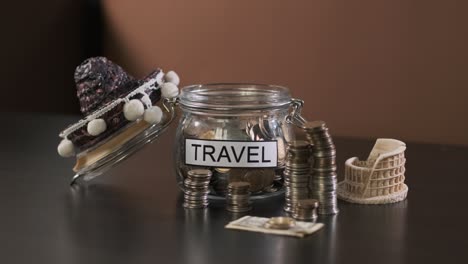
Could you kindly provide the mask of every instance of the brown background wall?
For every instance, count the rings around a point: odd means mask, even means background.
[[[78,104],[75,95],[73,76],[74,69],[85,57],[92,45],[84,44],[83,40],[87,39],[89,34],[85,32],[86,22],[89,18],[86,6],[90,4],[89,0],[59,0],[46,0],[42,1],[4,1],[0,12],[0,29],[1,33],[0,50],[0,74],[2,82],[0,86],[0,96],[1,100],[0,111],[77,112]]]
[[[141,1],[105,0],[106,18],[110,26],[106,46],[108,55],[138,76],[142,76],[156,66],[166,69],[176,69],[183,79],[183,84],[215,82],[255,82],[280,84],[290,87],[294,96],[306,100],[306,118],[325,120],[336,135],[363,137],[391,137],[415,141],[468,144],[468,108],[466,104],[468,97],[468,30],[467,1],[364,0],[358,1],[316,0],[207,0]]]
[[[376,0],[344,1],[330,0],[204,0],[138,1],[103,0],[107,29],[104,53],[137,76],[142,76],[156,66],[177,70],[183,78],[183,84],[215,82],[255,82],[280,84],[290,87],[294,96],[306,100],[306,118],[326,120],[335,135],[362,137],[393,137],[407,140],[468,145],[468,108],[465,102],[468,97],[468,28],[468,1]],[[87,56],[99,54],[100,40],[99,23],[90,12],[99,4],[100,0],[64,1],[46,0],[28,3],[28,9],[22,3],[10,2],[2,8],[1,22],[2,40],[0,44],[1,100],[0,111],[30,111],[79,112],[73,82],[73,69]]]

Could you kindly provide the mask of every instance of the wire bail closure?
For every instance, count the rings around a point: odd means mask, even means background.
[[[287,123],[292,124],[302,129],[304,129],[304,125],[307,121],[301,114],[302,109],[304,104],[304,101],[300,99],[292,98],[291,105],[292,109],[290,113],[286,118]]]

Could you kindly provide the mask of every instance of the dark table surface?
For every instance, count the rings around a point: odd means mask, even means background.
[[[56,153],[59,131],[68,124],[76,121],[78,117],[47,114],[9,114],[1,113],[2,128],[0,134],[1,157],[0,166],[0,263],[101,263],[347,263],[467,263],[468,247],[466,196],[468,184],[468,148],[464,147],[408,143],[406,181],[410,190],[407,200],[396,204],[375,206],[356,205],[340,201],[340,212],[337,216],[320,218],[326,227],[311,236],[302,239],[223,229],[232,218],[221,205],[205,210],[184,210],[181,206],[181,198],[172,169],[174,125],[159,139],[117,167],[85,186],[70,188],[69,183],[72,172],[73,160],[60,158]],[[366,157],[373,145],[374,139],[365,140],[336,138],[339,165],[352,156]],[[255,203],[251,215],[270,217],[282,214],[282,199],[275,198]],[[340,180],[343,175],[343,165],[340,168]]]

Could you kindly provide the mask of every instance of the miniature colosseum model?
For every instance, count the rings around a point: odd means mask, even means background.
[[[404,152],[406,148],[405,143],[394,139],[378,139],[375,144],[367,160],[362,162],[356,157],[348,159],[345,164],[345,180],[339,183],[337,192],[340,199],[353,203],[368,204],[382,204],[398,202],[403,200],[407,197],[408,187],[404,182],[405,178],[405,161]]]

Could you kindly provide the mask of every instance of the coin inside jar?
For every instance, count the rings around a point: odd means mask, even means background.
[[[175,154],[174,162],[176,167],[191,166],[191,169],[200,167],[209,168],[213,173],[209,185],[210,196],[211,200],[224,200],[228,190],[227,185],[232,182],[247,181],[251,183],[252,189],[252,200],[268,198],[283,192],[283,171],[285,166],[287,143],[295,138],[293,133],[295,128],[289,121],[293,109],[298,110],[302,103],[298,100],[292,98],[290,92],[287,88],[274,85],[244,84],[211,84],[209,85],[192,85],[181,90],[176,104],[181,110],[174,148]],[[178,169],[177,174],[177,183],[183,188],[183,180],[187,177],[184,170]],[[264,175],[258,170],[268,168]],[[274,172],[281,169],[281,172]]]
[[[244,177],[248,170],[243,168],[234,168],[229,171],[228,183],[229,182],[239,182],[244,180]]]
[[[271,229],[280,229],[282,230],[289,229],[295,226],[296,222],[293,218],[289,217],[272,217],[265,223],[265,227]]]
[[[244,179],[246,182],[250,183],[250,191],[253,192],[257,192],[270,185],[273,183],[275,175],[273,169],[253,169],[251,170],[250,170],[245,174]]]

